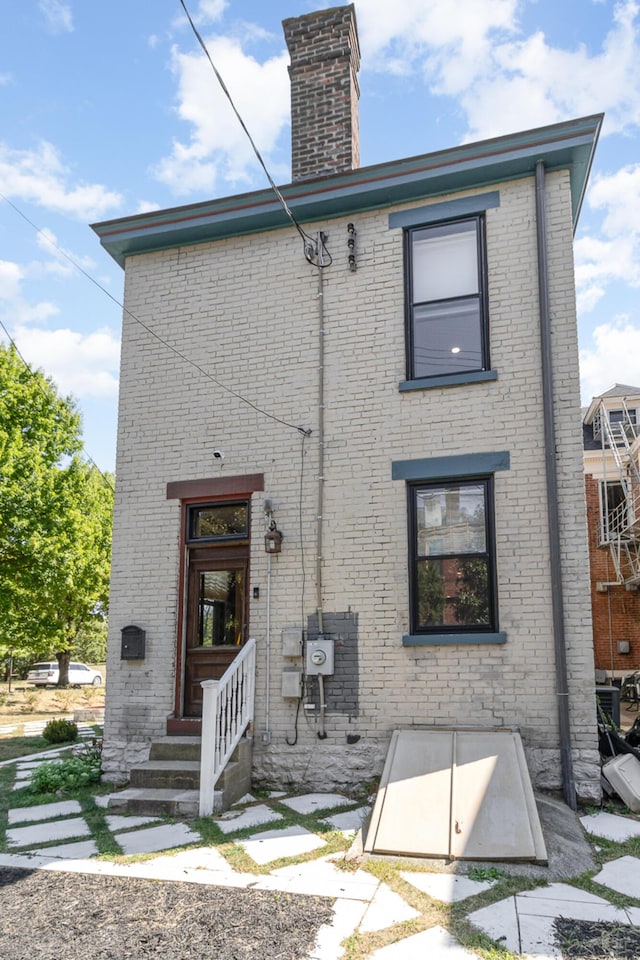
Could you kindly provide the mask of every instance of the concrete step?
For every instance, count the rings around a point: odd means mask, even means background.
[[[194,736],[166,736],[157,739],[152,742],[149,760],[171,760],[200,761],[201,738]]]
[[[108,813],[123,813],[139,815],[154,816],[191,817],[197,816],[199,807],[199,792],[195,790],[179,790],[130,787],[110,797],[108,807]],[[215,799],[221,804],[221,796]]]
[[[186,760],[163,760],[153,759],[140,764],[130,770],[130,787],[181,790],[198,790],[200,781],[200,761]]]

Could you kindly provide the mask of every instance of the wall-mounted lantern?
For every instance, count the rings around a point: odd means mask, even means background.
[[[269,554],[277,554],[281,552],[281,550],[283,535],[277,528],[275,520],[271,520],[267,533],[265,535],[265,552]]]

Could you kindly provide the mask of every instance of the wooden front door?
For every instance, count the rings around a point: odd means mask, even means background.
[[[188,717],[202,716],[202,694],[201,681],[208,679],[219,679],[237,654],[246,637],[248,594],[248,546],[225,546],[192,551],[189,561],[186,631],[183,716]]]

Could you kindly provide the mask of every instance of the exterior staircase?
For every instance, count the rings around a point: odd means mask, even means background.
[[[152,742],[149,760],[131,769],[129,787],[109,797],[108,812],[152,816],[194,817],[199,813],[199,801],[201,738],[193,736],[165,736]],[[217,782],[214,798],[214,812],[220,812],[227,809],[251,789],[252,739],[244,738],[239,741]]]

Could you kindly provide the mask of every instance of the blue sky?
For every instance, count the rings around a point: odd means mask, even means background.
[[[123,273],[100,247],[89,223],[264,187],[264,177],[187,24],[179,1],[8,0],[4,6],[0,51],[0,192],[42,231],[38,233],[6,202],[0,199],[0,317],[26,358],[53,378],[63,393],[73,393],[82,411],[87,452],[103,470],[114,467],[121,309],[75,269],[46,238],[65,251],[118,300],[122,297]],[[360,116],[362,166],[604,111],[605,121],[576,240],[576,262],[583,403],[615,382],[640,384],[640,3],[629,0],[355,0],[362,53]],[[189,0],[188,6],[277,183],[288,183],[290,172],[288,62],[280,21],[323,6],[316,0]]]

